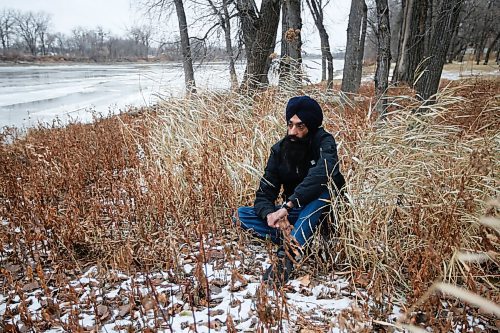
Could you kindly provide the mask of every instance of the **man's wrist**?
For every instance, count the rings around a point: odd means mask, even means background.
[[[293,208],[293,204],[290,206],[288,202],[286,202],[282,204],[281,208],[285,208],[288,212],[289,211]]]

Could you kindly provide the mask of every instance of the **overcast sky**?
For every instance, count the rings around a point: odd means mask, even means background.
[[[18,9],[24,11],[44,11],[52,16],[52,31],[57,32],[70,33],[71,29],[80,26],[87,28],[93,28],[100,26],[116,35],[125,35],[128,27],[141,20],[141,15],[132,4],[138,1],[124,0],[0,0],[0,9],[5,8]],[[325,24],[330,37],[331,46],[343,48],[345,43],[350,0],[330,0],[325,17]],[[308,9],[304,7],[303,28],[303,34],[304,49],[311,53],[319,53],[319,38]],[[176,28],[176,22],[172,21],[172,29]],[[175,20],[175,16],[171,16],[170,21]],[[191,35],[196,34],[190,30]]]

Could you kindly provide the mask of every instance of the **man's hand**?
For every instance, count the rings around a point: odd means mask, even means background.
[[[267,215],[267,225],[273,228],[280,228],[281,230],[281,225],[284,224],[279,222],[284,219],[288,214],[288,212],[285,208],[281,208],[275,212]]]

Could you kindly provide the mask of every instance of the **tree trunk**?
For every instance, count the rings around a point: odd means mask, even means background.
[[[467,45],[465,44],[461,45],[460,43],[453,48],[453,52],[452,52],[448,61],[449,61],[450,64],[453,60],[458,60],[458,62],[463,62],[463,59]]]
[[[324,27],[319,31],[321,44],[322,59],[325,59],[327,72],[327,88],[332,88],[333,84],[333,57],[331,53],[329,42],[329,38],[325,28]]]
[[[257,28],[258,16],[253,5],[252,1],[246,0],[237,0],[237,9],[239,13],[241,29],[243,40],[245,47],[245,53],[247,61],[251,58],[253,41],[255,40]]]
[[[489,45],[486,53],[483,65],[487,65],[488,63],[491,51],[494,47],[495,45],[498,41],[500,37],[500,32],[499,32]]]
[[[363,6],[362,11],[363,9],[362,23],[360,41],[358,57],[358,65],[356,69],[355,82],[358,91],[361,83],[362,72],[364,55],[365,44],[367,28],[368,16],[367,18],[368,10],[368,9],[365,1],[363,0]]]
[[[398,0],[390,0],[388,3],[391,9],[390,11],[392,14],[393,18],[392,20],[390,14],[391,36],[391,57],[396,58],[397,60],[398,52],[399,40],[401,33],[403,21],[403,4],[404,0],[401,1],[401,7]]]
[[[387,0],[376,0],[378,26],[377,37],[378,44],[377,45],[377,65],[375,77],[375,86],[377,101],[377,105],[376,109],[381,116],[384,113],[387,106],[387,102],[384,96],[388,87],[388,80],[391,57],[390,48],[391,36],[389,18],[389,9]]]
[[[423,29],[419,29],[419,32],[425,31],[422,36],[423,40],[423,45],[422,58],[429,56],[430,44],[431,43],[433,27],[435,22],[434,18],[435,12],[435,0],[419,0],[425,3],[425,8],[426,12],[423,24]]]
[[[279,21],[279,17],[281,4],[281,0],[263,0],[261,6],[260,15],[257,16],[250,0],[238,0],[237,5],[241,21],[242,32],[246,50],[247,60],[247,64],[244,77],[240,89],[244,91],[252,91],[268,83],[267,74],[270,62],[270,56],[274,48]]]
[[[430,54],[433,54],[428,58],[428,63],[419,80],[415,84],[418,96],[423,100],[427,100],[430,104],[434,102],[430,98],[437,92],[444,63],[446,59],[446,55],[451,39],[453,31],[458,23],[458,18],[463,0],[443,0],[441,7],[439,11],[435,28],[432,34],[433,37],[430,46]]]
[[[426,33],[426,18],[427,10],[426,1],[416,0],[407,0],[404,4],[403,14],[404,13],[402,30],[401,30],[399,50],[395,68],[392,78],[392,83],[402,82],[413,86],[415,77],[415,72],[424,57],[424,50],[425,48],[424,37]]]
[[[456,24],[456,26],[453,32],[452,37],[450,42],[450,46],[447,52],[447,63],[452,63],[452,62],[454,59],[455,51],[459,43],[458,42],[454,42],[458,39],[457,37],[459,28],[459,24]]]
[[[45,56],[47,54],[46,50],[45,39],[45,34],[44,32],[40,32],[39,37],[40,35],[40,46],[41,54]]]
[[[329,41],[329,37],[324,25],[323,18],[324,18],[322,5],[320,0],[305,0],[308,6],[313,17],[314,21],[319,33],[321,46],[322,62],[322,81],[327,81],[327,87],[331,89],[333,82],[333,58],[331,53]]]
[[[214,15],[218,16],[221,27],[224,32],[226,51],[227,56],[229,64],[229,69],[231,84],[231,89],[235,90],[238,86],[238,81],[235,69],[235,63],[231,37],[231,30],[230,17],[228,9],[228,0],[222,0],[222,11],[217,8],[212,0],[208,0],[208,2],[214,11]]]
[[[486,38],[486,34],[483,32],[480,39],[476,45],[475,56],[476,65],[479,65],[481,57],[482,54],[485,46]]]
[[[229,67],[231,83],[231,89],[237,89],[238,85],[238,81],[235,68],[235,63],[233,50],[231,36],[231,30],[230,17],[228,9],[228,0],[223,0],[223,17],[226,48],[226,52],[229,60]]]
[[[480,35],[481,37],[477,47],[476,48],[476,65],[479,65],[481,57],[487,42],[492,32],[494,33],[495,29],[493,28],[496,26],[495,22],[498,22],[494,18],[498,13],[494,9],[494,3],[499,2],[495,0],[489,0],[487,6],[486,10],[482,19],[482,27]]]
[[[301,9],[300,0],[284,0],[282,6],[282,43],[280,69],[280,85],[283,84],[296,86],[301,84],[301,65],[302,61],[301,56],[301,45],[302,47],[301,36],[302,23],[301,16]]]
[[[322,82],[326,81],[326,75],[327,65],[326,61],[327,61],[325,56],[324,55],[322,50],[321,53],[321,80]]]
[[[189,93],[195,93],[196,89],[192,59],[190,43],[186,18],[183,4],[183,0],[174,0],[177,15],[181,40],[181,44],[183,60],[183,66],[185,79],[186,91]]]
[[[362,27],[366,25],[366,5],[364,0],[352,0],[347,31],[347,41],[345,55],[343,75],[341,90],[344,92],[354,93],[358,93],[361,76],[357,77],[362,71],[362,61],[360,64],[360,57],[362,60],[362,56],[364,37],[362,31],[367,29]]]

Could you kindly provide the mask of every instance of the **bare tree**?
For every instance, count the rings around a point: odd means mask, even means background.
[[[51,33],[47,33],[45,38],[46,50],[48,54],[56,53],[55,46],[56,41],[57,39],[56,34]]]
[[[35,15],[35,21],[37,26],[37,30],[40,43],[40,50],[42,55],[46,55],[46,35],[47,35],[50,22],[51,19],[49,15],[45,13],[41,12],[36,14]]]
[[[72,29],[72,35],[71,42],[72,46],[79,55],[80,56],[87,56],[88,54],[87,50],[91,48],[89,46],[88,44],[87,33],[85,29],[81,27],[77,27],[77,28]]]
[[[280,71],[280,83],[298,83],[302,81],[295,78],[300,77],[302,59],[301,54],[302,41],[301,36],[302,23],[301,14],[301,4],[300,0],[287,0],[282,2],[282,39],[281,48]]]
[[[186,90],[191,93],[196,93],[196,88],[194,76],[194,72],[191,52],[190,39],[189,41],[188,27],[184,7],[183,0],[173,0],[174,2],[177,14],[179,28],[180,34],[183,59],[184,76],[185,78]]]
[[[498,43],[497,46],[497,52],[495,61],[498,66],[500,63],[500,43]]]
[[[147,59],[149,54],[152,32],[152,27],[149,25],[137,25],[129,28],[129,34],[133,40],[135,44],[135,55],[139,57],[144,57]]]
[[[484,60],[484,65],[487,65],[489,61],[490,54],[492,50],[497,43],[500,37],[500,32],[499,32],[495,35],[497,36],[493,39],[492,40],[488,47]]]
[[[347,40],[344,64],[343,76],[341,90],[345,92],[356,93],[358,92],[361,80],[363,58],[367,24],[367,7],[364,0],[352,0],[347,31]]]
[[[218,17],[219,23],[224,32],[226,51],[227,57],[229,64],[229,68],[231,83],[231,88],[236,89],[238,85],[238,81],[235,68],[235,62],[233,49],[232,45],[231,30],[231,17],[229,13],[228,5],[234,1],[232,0],[222,0],[220,7],[212,0],[207,0],[211,7],[215,15]]]
[[[494,9],[493,7],[494,5],[499,6],[498,1],[494,0],[488,0],[483,16],[481,20],[479,20],[481,26],[478,38],[476,40],[476,64],[479,65],[483,51],[485,47],[487,42],[491,37],[495,35],[498,30],[498,8]],[[497,19],[494,18],[497,17]],[[494,23],[497,22],[497,24]]]
[[[54,37],[54,43],[53,48],[54,46],[54,51],[59,54],[63,54],[63,53],[68,51],[69,47],[68,39],[67,36],[59,32],[53,35]]]
[[[281,0],[262,0],[260,11],[253,0],[237,0],[237,7],[240,19],[242,35],[247,59],[247,63],[243,81],[240,88],[245,91],[252,91],[268,83],[267,75],[270,64],[270,56],[274,49],[279,21],[280,8],[281,4]]]
[[[328,34],[324,25],[324,11],[325,6],[329,3],[329,0],[325,1],[325,3],[321,0],[306,0],[307,5],[312,15],[314,21],[319,33],[321,46],[322,62],[322,81],[327,81],[327,87],[330,88],[332,87],[333,77],[333,59],[330,48],[329,38]]]
[[[376,3],[374,0],[367,3],[368,7],[368,26],[365,46],[364,61],[372,61],[376,62],[376,58],[378,49],[378,39],[377,35],[378,31],[378,16]],[[391,34],[390,49],[391,59],[397,58],[399,36],[403,19],[402,10],[402,0],[388,0],[389,16],[390,36]]]
[[[401,32],[403,21],[403,5],[402,3],[406,0],[389,0],[388,4],[390,9],[390,19],[391,41],[391,56],[393,60],[398,54],[398,46],[399,36]]]
[[[15,18],[16,12],[10,9],[3,9],[0,15],[0,37],[2,45],[3,53],[5,55],[10,47],[11,38],[14,33],[14,29],[16,20]]]
[[[386,99],[384,96],[388,87],[388,78],[391,60],[391,54],[390,50],[391,44],[391,36],[389,18],[389,9],[387,0],[376,0],[377,16],[378,28],[376,33],[378,41],[377,62],[375,78],[375,89],[378,102],[377,105],[377,110],[380,114],[384,114],[387,104]]]
[[[450,62],[454,60],[463,61],[466,50],[472,48],[474,49],[475,58],[476,64],[479,64],[483,54],[483,50],[493,42],[500,31],[500,26],[496,22],[500,14],[500,7],[499,0],[463,0],[461,6],[462,10],[457,24],[455,29],[450,47],[448,51],[447,61]]]
[[[425,36],[427,32],[426,20],[427,16],[427,1],[415,0],[407,0],[403,2],[403,24],[401,30],[399,42],[398,54],[395,67],[392,78],[392,83],[403,82],[413,87],[415,72],[419,64],[424,59],[425,41]]]
[[[196,87],[194,75],[193,60],[191,49],[191,45],[188,30],[188,26],[184,6],[184,0],[142,0],[140,5],[145,8],[148,13],[156,13],[160,19],[163,16],[169,16],[169,11],[173,2],[176,13],[179,29],[183,62],[184,76],[187,93],[196,93]]]
[[[424,62],[425,68],[415,85],[418,94],[421,99],[431,101],[428,99],[437,92],[443,67],[446,60],[446,54],[451,41],[453,31],[458,21],[459,13],[461,8],[462,0],[443,0],[438,13],[436,24],[432,32],[432,38],[429,51],[430,57]]]
[[[32,55],[36,55],[37,50],[38,30],[38,26],[34,15],[32,11],[27,13],[22,13],[16,16],[16,25],[17,31],[25,43],[29,51]]]

